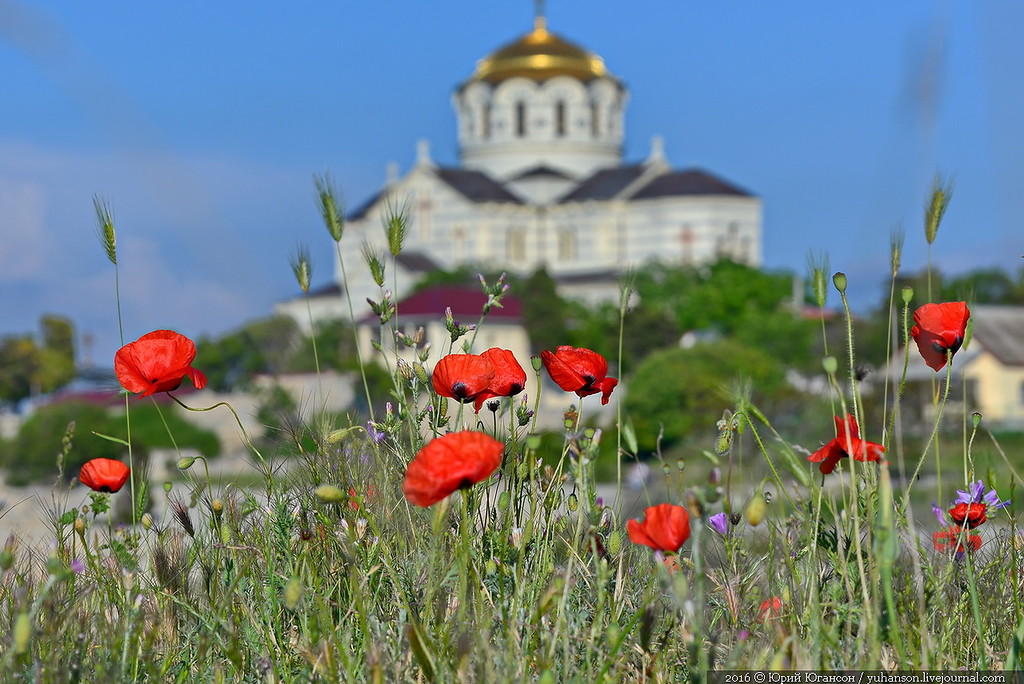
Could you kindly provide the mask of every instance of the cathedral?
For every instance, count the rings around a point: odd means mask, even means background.
[[[697,265],[724,258],[759,267],[762,257],[762,202],[747,190],[702,169],[674,169],[668,164],[660,137],[653,140],[646,160],[628,163],[623,158],[628,89],[599,56],[549,30],[544,16],[538,13],[531,31],[479,60],[474,71],[452,94],[458,129],[459,165],[447,166],[436,164],[425,141],[419,142],[414,166],[402,176],[392,172],[384,188],[349,214],[343,243],[347,282],[354,304],[359,307],[367,297],[380,298],[359,250],[362,244],[386,253],[382,221],[391,213],[404,210],[410,219],[397,274],[387,274],[387,287],[397,278],[398,299],[427,271],[467,265],[525,275],[544,266],[565,296],[592,300],[617,297],[619,275],[653,260],[682,265]],[[347,315],[340,305],[341,265],[337,264],[337,284],[319,291],[312,299],[317,316]]]

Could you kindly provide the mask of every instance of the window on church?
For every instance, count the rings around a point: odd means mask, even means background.
[[[595,137],[599,137],[601,132],[601,126],[600,107],[598,103],[592,103],[591,108],[591,119],[592,135]]]
[[[526,259],[526,234],[524,229],[520,227],[513,227],[508,230],[506,244],[507,258],[511,261],[521,261]]]
[[[526,104],[522,101],[516,102],[515,119],[516,135],[523,138],[526,134]]]
[[[555,109],[555,124],[556,134],[558,137],[562,137],[566,135],[566,107],[564,101],[557,101]]]
[[[481,138],[485,140],[490,138],[491,132],[491,106],[489,103],[482,106]]]
[[[575,230],[571,228],[564,228],[559,231],[558,238],[557,249],[558,259],[564,261],[571,261],[577,259],[577,246]]]

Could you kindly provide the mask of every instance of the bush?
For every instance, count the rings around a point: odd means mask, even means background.
[[[7,471],[7,483],[19,487],[58,475],[58,457],[63,451],[63,439],[70,423],[75,423],[71,446],[62,465],[65,479],[74,478],[82,464],[91,459],[101,457],[124,460],[127,450],[123,445],[98,436],[94,432],[124,440],[127,435],[125,418],[102,407],[84,402],[70,401],[42,407],[23,423],[16,437],[2,448],[3,465]],[[194,448],[207,457],[216,456],[220,451],[219,438],[213,433],[188,423],[175,408],[158,407],[150,402],[140,404],[132,403],[131,412],[133,455],[137,463],[142,463],[153,448],[173,448],[176,441],[178,448]],[[160,410],[165,416],[167,427],[160,417]],[[175,437],[173,443],[168,431]]]
[[[749,347],[732,340],[720,340],[713,343],[704,343],[689,349],[669,349],[653,353],[640,365],[629,381],[630,390],[625,400],[625,407],[634,424],[640,450],[650,452],[656,449],[659,430],[664,429],[662,447],[668,447],[684,439],[699,427],[711,434],[722,411],[736,404],[729,391],[740,382],[749,382],[753,389],[752,399],[757,405],[768,399],[776,399],[789,392],[782,366],[771,356],[757,348]]]

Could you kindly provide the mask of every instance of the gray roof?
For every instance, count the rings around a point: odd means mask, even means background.
[[[690,169],[677,171],[669,171],[652,176],[630,192],[628,199],[637,200],[676,196],[753,196],[751,192],[700,169]],[[641,164],[599,170],[580,183],[575,189],[563,196],[560,202],[612,199],[641,177],[651,167]]]
[[[466,198],[474,202],[507,202],[521,204],[521,200],[502,185],[483,172],[463,169],[440,167],[434,171],[438,177]]]
[[[973,324],[972,339],[991,353],[1005,366],[1024,366],[1024,307],[992,305],[975,305],[970,307]]]
[[[524,171],[515,176],[512,180],[519,180],[534,177],[554,177],[566,179],[571,178],[566,173],[547,165],[541,164]]]
[[[592,200],[606,200],[614,197],[643,174],[646,168],[642,165],[632,165],[599,170],[583,181],[574,189],[563,197],[560,202],[566,202]]]
[[[681,171],[673,171],[656,177],[632,194],[631,200],[671,196],[698,195],[714,195],[753,196],[750,192],[700,169],[692,169]]]

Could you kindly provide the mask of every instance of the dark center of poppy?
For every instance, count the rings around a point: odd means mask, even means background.
[[[468,477],[464,477],[460,482],[457,488],[458,490],[469,489],[474,484]]]
[[[581,376],[584,379],[585,383],[581,389],[590,389],[596,381],[597,379],[596,377],[590,374],[585,374]]]
[[[452,392],[454,397],[460,400],[466,399],[468,394],[466,384],[460,381],[453,384],[452,388]]]
[[[513,396],[519,393],[523,390],[523,386],[519,383],[514,383],[510,385],[508,396]]]
[[[115,491],[106,485],[100,485],[96,490],[96,491],[106,493],[112,493]]]

